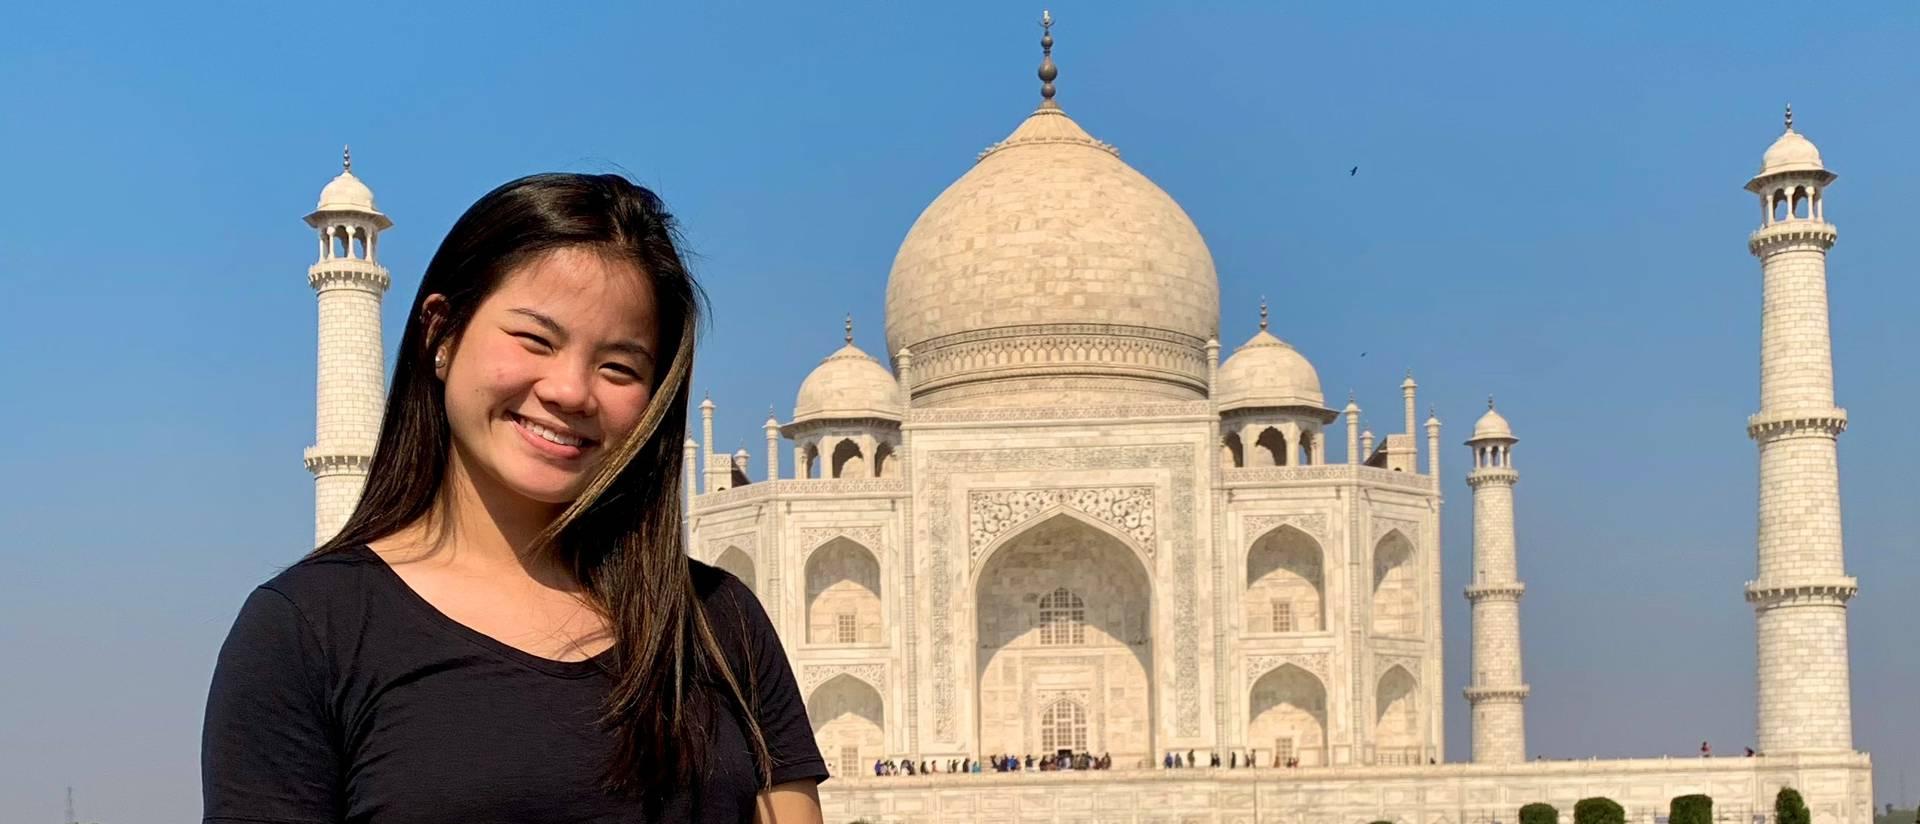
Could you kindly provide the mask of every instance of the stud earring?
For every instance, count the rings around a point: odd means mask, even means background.
[[[434,366],[436,370],[445,368],[447,359],[446,351],[443,349],[436,352],[434,359]]]

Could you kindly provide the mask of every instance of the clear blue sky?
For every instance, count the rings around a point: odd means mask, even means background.
[[[313,486],[299,459],[312,434],[315,308],[304,274],[316,244],[301,221],[347,144],[395,225],[381,245],[396,278],[387,316],[391,342],[422,267],[455,215],[499,181],[538,170],[623,170],[659,190],[685,220],[717,312],[696,376],[720,405],[721,444],[756,443],[769,403],[789,409],[800,378],[839,343],[841,314],[855,314],[860,344],[879,351],[885,275],[898,242],[921,208],[1034,104],[1038,4],[543,4],[536,15],[502,4],[10,4],[0,39],[0,150],[8,181],[0,201],[0,430],[0,819],[57,822],[65,785],[77,786],[82,817],[112,822],[191,820],[198,812],[198,728],[213,655],[246,591],[309,546]],[[1920,788],[1920,719],[1911,593],[1920,590],[1912,468],[1919,451],[1913,244],[1920,12],[1913,7],[1657,4],[1210,4],[1185,10],[1074,1],[1055,5],[1062,104],[1186,206],[1216,255],[1229,346],[1253,333],[1258,295],[1274,300],[1275,329],[1315,361],[1331,398],[1354,388],[1378,430],[1393,429],[1400,371],[1411,365],[1448,428],[1446,550],[1449,756],[1465,758],[1469,511],[1459,441],[1491,391],[1521,435],[1519,516],[1531,749],[1551,757],[1693,754],[1703,737],[1728,754],[1752,740],[1752,619],[1740,587],[1752,575],[1755,453],[1742,428],[1757,399],[1758,268],[1743,246],[1759,210],[1743,190],[1789,101],[1839,177],[1828,211],[1842,232],[1830,266],[1838,393],[1854,423],[1840,443],[1849,569],[1863,584],[1852,611],[1856,743],[1876,757],[1876,797],[1910,803]]]

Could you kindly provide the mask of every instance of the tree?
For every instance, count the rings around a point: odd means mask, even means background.
[[[1558,824],[1558,810],[1550,804],[1542,803],[1531,803],[1521,807],[1518,812],[1519,824]]]
[[[1784,787],[1777,793],[1774,806],[1775,814],[1775,824],[1810,824],[1810,813],[1801,795],[1791,787]]]
[[[1623,808],[1617,803],[1605,797],[1590,797],[1577,802],[1574,809],[1575,824],[1624,824],[1625,816]]]
[[[1672,799],[1670,809],[1670,824],[1713,824],[1711,797],[1703,794],[1681,795]]]

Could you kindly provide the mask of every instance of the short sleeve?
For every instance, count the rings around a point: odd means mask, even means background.
[[[729,598],[738,605],[751,665],[756,717],[769,751],[772,769],[769,786],[803,779],[824,780],[829,774],[819,751],[800,691],[781,641],[758,599],[744,584],[729,578],[726,588]]]
[[[342,783],[337,729],[326,696],[330,676],[322,647],[314,631],[294,603],[275,589],[260,587],[248,597],[219,654],[208,697],[201,745],[204,822],[339,822],[342,817]]]

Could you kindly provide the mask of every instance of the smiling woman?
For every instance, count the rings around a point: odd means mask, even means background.
[[[827,775],[781,644],[753,594],[729,574],[688,559],[680,542],[681,453],[700,292],[680,258],[673,219],[654,194],[618,176],[553,175],[515,180],[484,196],[456,222],[429,265],[410,312],[364,494],[340,534],[251,594],[222,650],[209,695],[203,742],[204,820],[253,822],[730,821],[818,822],[817,782]]]

